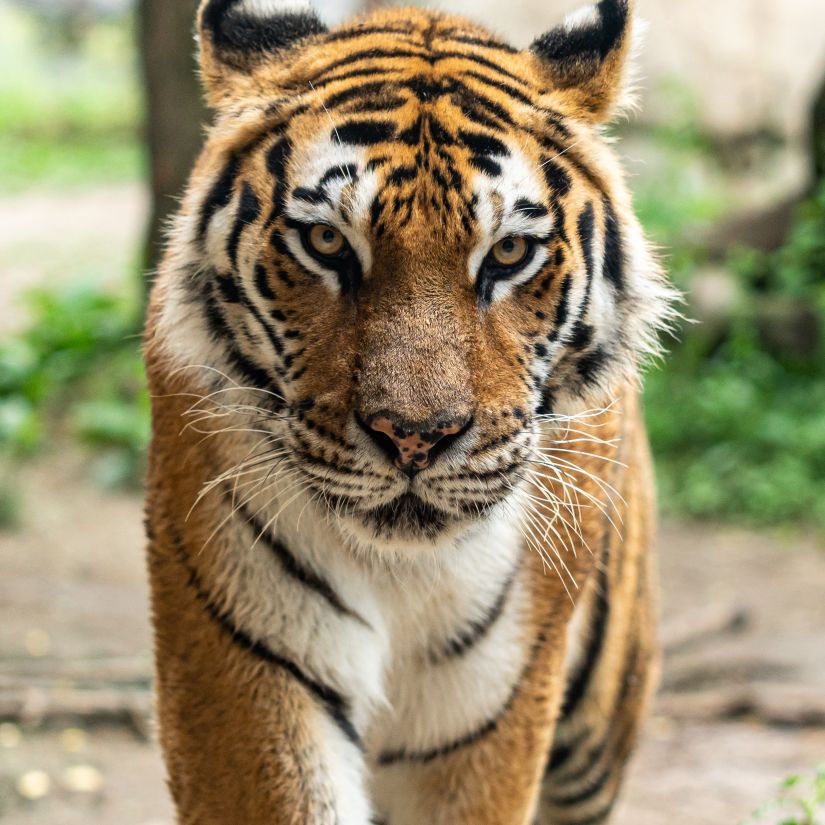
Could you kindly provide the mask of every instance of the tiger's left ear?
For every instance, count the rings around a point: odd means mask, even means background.
[[[202,79],[210,105],[217,106],[228,100],[259,67],[278,58],[280,54],[310,37],[324,33],[328,30],[307,4],[295,9],[296,3],[285,0],[201,0],[197,21]]]
[[[615,111],[625,90],[626,73],[632,48],[633,0],[600,0],[597,5],[584,8],[572,14],[559,26],[535,40],[530,49],[541,62],[554,88],[563,89],[572,99],[572,105],[584,118],[596,122],[606,122]]]

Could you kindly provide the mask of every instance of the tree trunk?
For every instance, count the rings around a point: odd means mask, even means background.
[[[149,152],[149,176],[151,192],[151,212],[144,251],[144,262],[150,284],[162,250],[164,228],[168,219],[174,212],[203,139],[203,126],[208,116],[203,103],[196,71],[194,23],[198,0],[139,0],[138,9],[139,42],[146,93],[147,114],[146,135]]]
[[[815,181],[817,188],[825,179],[825,76],[823,76],[822,83],[816,96],[812,110],[812,149]]]

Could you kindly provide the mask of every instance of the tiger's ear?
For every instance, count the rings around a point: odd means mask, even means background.
[[[210,104],[218,105],[232,96],[232,92],[239,82],[248,77],[262,64],[307,38],[325,33],[327,29],[313,11],[306,7],[299,10],[287,0],[201,0],[197,23],[200,51],[199,55],[202,78]]]
[[[568,16],[562,24],[535,40],[530,49],[541,62],[554,87],[564,90],[572,99],[572,104],[587,119],[597,122],[607,121],[615,111],[625,89],[625,76],[632,48],[633,0],[600,0],[597,5],[586,7]]]

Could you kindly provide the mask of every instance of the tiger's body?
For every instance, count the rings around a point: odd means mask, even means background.
[[[668,316],[671,294],[650,256],[617,167],[596,128],[615,108],[630,42],[629,4],[607,1],[519,53],[462,19],[409,9],[385,11],[330,33],[309,13],[277,13],[262,3],[206,0],[199,15],[204,84],[219,114],[193,175],[151,298],[146,350],[153,401],[153,431],[147,504],[160,733],[179,821],[187,825],[274,824],[588,825],[608,818],[655,674],[655,628],[651,544],[653,496],[645,434],[637,397],[638,367]]]

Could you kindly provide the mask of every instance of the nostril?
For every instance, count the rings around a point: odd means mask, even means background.
[[[446,428],[441,430],[437,438],[432,444],[428,452],[428,456],[430,464],[435,460],[437,456],[444,452],[459,440],[473,427],[474,420],[471,416],[460,420],[456,420],[446,425]]]
[[[442,415],[438,417],[435,424],[410,424],[397,416],[387,413],[377,413],[365,419],[357,417],[359,425],[378,447],[392,460],[396,467],[410,473],[414,473],[427,468],[437,456],[448,448],[472,426],[472,418],[457,419]]]
[[[396,444],[392,438],[384,432],[374,429],[363,421],[359,415],[358,422],[362,429],[373,441],[388,457],[391,461],[395,461],[399,454]]]

